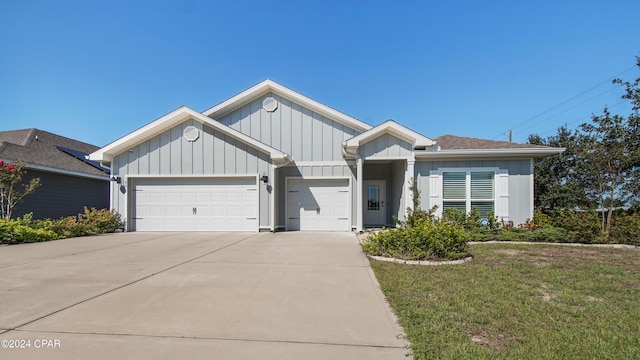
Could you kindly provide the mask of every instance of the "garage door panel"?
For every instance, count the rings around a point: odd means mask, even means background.
[[[303,180],[293,179],[288,182],[287,205],[287,229],[292,230],[341,231],[350,231],[349,216],[349,205],[350,197],[348,189],[349,183],[348,179],[323,179]]]
[[[132,217],[133,229],[139,231],[258,231],[258,196],[256,178],[242,178],[209,178],[185,179],[175,178],[139,179],[134,182],[132,205],[133,213]]]

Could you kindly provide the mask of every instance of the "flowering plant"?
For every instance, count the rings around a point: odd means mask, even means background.
[[[32,178],[28,183],[24,184],[21,182],[26,172],[25,166],[22,162],[14,163],[6,163],[0,159],[0,213],[2,219],[9,220],[16,204],[20,201],[27,195],[35,191],[40,185],[40,178]]]

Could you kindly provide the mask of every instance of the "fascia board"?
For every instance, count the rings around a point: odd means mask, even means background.
[[[193,118],[200,122],[212,127],[234,138],[266,153],[276,162],[287,162],[290,158],[287,154],[283,153],[278,150],[260,142],[253,138],[239,132],[208,117],[186,106],[182,106],[166,115],[117,140],[93,153],[89,155],[89,159],[99,161],[111,161],[114,156],[123,152],[149,138],[155,136],[189,118]]]
[[[113,156],[125,151],[130,147],[140,142],[145,139],[161,133],[165,130],[170,128],[188,117],[186,110],[190,108],[182,105],[181,107],[151,122],[99,149],[88,156],[90,160],[103,162],[112,160]]]
[[[391,134],[412,143],[414,147],[417,146],[434,146],[436,142],[426,137],[393,121],[387,121],[367,131],[347,140],[345,145],[350,148],[357,147],[364,143],[385,133]]]
[[[525,148],[521,149],[466,149],[462,150],[416,151],[414,157],[422,159],[426,158],[430,159],[451,158],[466,158],[489,157],[511,158],[522,157],[531,157],[536,158],[549,156],[561,153],[566,150],[563,148],[539,149],[530,148]]]
[[[202,114],[215,119],[218,114],[227,113],[241,106],[247,102],[267,93],[271,92],[289,99],[291,99],[317,113],[330,118],[361,131],[369,130],[373,127],[368,124],[303,95],[273,81],[268,79],[213,107],[203,112]]]

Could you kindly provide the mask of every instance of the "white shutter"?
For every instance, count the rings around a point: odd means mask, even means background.
[[[495,178],[496,184],[496,196],[495,215],[500,219],[507,221],[509,220],[509,189],[508,182],[509,178],[508,174],[508,170],[504,169],[496,170]]]
[[[431,170],[429,178],[429,207],[427,210],[431,208],[437,204],[438,208],[434,215],[438,216],[442,216],[442,188],[443,190],[442,176],[440,172],[436,170]]]

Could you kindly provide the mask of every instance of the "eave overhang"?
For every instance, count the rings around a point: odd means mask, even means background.
[[[292,160],[289,155],[284,153],[240,132],[218,122],[186,106],[183,106],[138,129],[94,152],[89,155],[89,159],[103,163],[111,163],[114,157],[124,152],[148,139],[158,135],[188,119],[193,119],[209,126],[231,137],[257,149],[269,155],[274,163],[281,166],[288,163]]]

